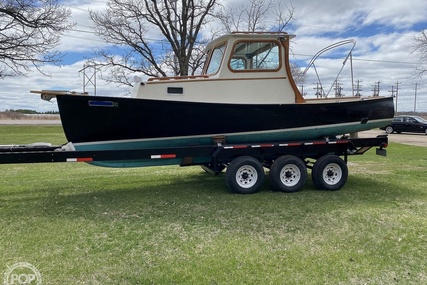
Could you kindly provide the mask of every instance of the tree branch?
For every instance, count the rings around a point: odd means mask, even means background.
[[[59,5],[57,0],[26,0],[16,1],[6,0],[0,3],[0,63],[1,67],[0,78],[17,75],[24,75],[33,66],[42,73],[41,66],[47,63],[58,63],[62,58],[62,54],[53,50],[60,42],[60,35],[67,30],[71,29],[73,25],[66,22],[71,12]]]

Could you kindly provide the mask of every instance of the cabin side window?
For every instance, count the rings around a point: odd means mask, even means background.
[[[206,70],[206,74],[214,74],[218,72],[221,65],[222,60],[224,55],[225,49],[226,44],[225,43],[215,48],[212,52],[210,58],[209,64]]]
[[[267,41],[265,42],[237,42],[234,47],[232,55],[230,59],[229,66],[232,71],[248,71],[252,70],[263,71],[269,71],[276,70],[280,68],[280,51],[279,47],[277,43],[272,41]]]

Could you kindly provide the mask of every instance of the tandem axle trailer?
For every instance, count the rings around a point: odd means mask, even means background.
[[[225,176],[227,185],[232,192],[247,194],[258,192],[263,182],[265,173],[264,168],[270,169],[269,175],[270,183],[275,190],[286,192],[295,192],[302,189],[308,176],[307,169],[311,169],[312,178],[316,188],[328,190],[340,190],[347,181],[348,173],[347,163],[349,155],[361,155],[375,146],[377,155],[385,156],[389,138],[385,135],[372,138],[350,139],[350,138],[279,142],[269,143],[237,144],[227,144],[222,138],[216,139],[213,145],[173,147],[145,149],[84,151],[68,150],[66,145],[53,145],[42,143],[19,145],[0,145],[0,164],[39,163],[68,162],[86,162],[90,163],[100,161],[151,160],[151,165],[164,165],[167,160],[180,160],[180,166],[200,165],[208,172],[218,174],[227,168]],[[201,157],[209,157],[210,161],[194,163]]]

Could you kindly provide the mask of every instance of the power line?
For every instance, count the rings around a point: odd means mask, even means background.
[[[82,37],[71,35],[63,35],[63,37],[73,38],[86,40],[91,41],[103,43],[107,43],[107,42],[93,38]]]
[[[372,59],[358,58],[354,57],[351,59],[358,61],[375,62],[389,63],[398,64],[409,64],[413,65],[418,63],[415,62],[395,61],[382,60]],[[294,53],[292,54],[296,56],[313,57],[313,55],[306,54],[302,54]],[[329,57],[324,57],[327,58]],[[331,58],[330,56],[329,59]]]
[[[380,62],[385,63],[402,64],[409,64],[413,65],[414,64],[418,64],[414,62],[397,61],[380,60],[368,59],[358,58],[354,58],[353,56],[353,60],[361,61],[372,62]]]
[[[76,36],[72,35],[64,34],[61,36],[65,37],[69,37],[74,38],[83,39],[87,40],[100,42],[107,43],[106,41],[98,40],[90,38]],[[77,29],[73,29],[70,31],[80,33],[97,35],[94,31],[90,31]],[[168,42],[168,40],[164,39],[158,39],[148,38],[144,38],[148,41],[155,42]]]
[[[95,34],[95,32],[91,31],[81,30],[77,29],[73,29],[72,31],[77,32],[88,33]]]
[[[381,60],[375,59],[357,58],[353,57],[353,60],[357,61],[372,62],[384,63],[399,64],[403,64],[414,65],[418,63],[413,62],[399,61]],[[64,37],[68,37],[82,39],[99,42],[105,42],[105,41],[82,37],[70,35],[63,35]],[[76,29],[71,30],[74,32],[97,35],[94,31],[91,31]],[[311,57],[314,55],[292,53],[294,54],[292,55],[299,56],[304,56]],[[148,39],[146,40],[158,42],[163,42],[167,40],[157,39]]]

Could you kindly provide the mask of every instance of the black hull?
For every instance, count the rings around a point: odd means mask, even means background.
[[[357,124],[361,130],[365,124],[366,128],[379,127],[368,123],[392,118],[394,114],[393,101],[392,97],[354,101],[349,101],[313,104],[260,105],[228,104],[204,103],[148,100],[133,98],[124,98],[92,96],[58,95],[57,100],[64,130],[68,141],[75,143],[126,140],[140,140],[157,138],[161,139],[189,137],[209,135],[226,135],[236,133],[253,133],[279,130],[312,128],[317,129],[326,126]],[[334,135],[332,128],[325,128],[321,135]],[[294,139],[305,139],[298,137]]]

